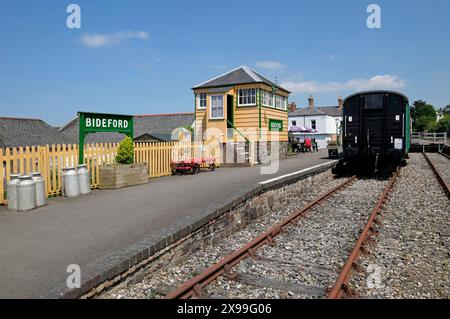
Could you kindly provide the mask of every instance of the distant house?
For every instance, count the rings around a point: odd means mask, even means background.
[[[177,138],[171,135],[175,129],[185,127],[192,127],[194,123],[194,113],[179,113],[175,114],[135,115],[134,117],[134,138],[136,142],[168,142]],[[94,143],[118,143],[126,136],[118,133],[94,133],[86,136],[85,143],[91,144]],[[79,119],[77,117],[60,129],[60,132],[66,136],[72,143],[78,144],[79,132]]]
[[[31,146],[38,146],[63,144],[67,144],[71,143],[70,139],[68,138],[57,129],[39,119],[16,118],[6,117],[0,117],[0,148],[11,148]]]
[[[296,133],[293,135],[297,135],[302,138],[306,138],[308,136],[315,139],[318,144],[318,147],[322,149],[327,147],[329,141],[334,140],[339,133],[343,118],[343,101],[341,97],[338,100],[338,105],[334,106],[316,107],[314,103],[314,99],[311,95],[309,98],[309,105],[303,108],[297,109],[294,103],[290,105],[289,120],[289,130],[293,126],[300,127],[304,127],[313,131],[312,133]]]
[[[287,155],[288,131],[287,103],[290,92],[272,81],[245,66],[241,66],[224,74],[209,80],[192,88],[194,92],[196,101],[195,110],[195,131],[196,139],[208,140],[217,136],[216,132],[220,132],[219,143],[233,145],[236,138],[244,137],[248,140],[254,141],[258,145],[266,142],[279,144],[280,156]],[[271,131],[276,131],[280,133],[272,142],[271,137],[266,134]]]
[[[436,112],[437,114],[437,121],[439,121],[445,117],[445,115],[446,115],[450,114],[450,105],[446,106],[446,107],[441,109]]]

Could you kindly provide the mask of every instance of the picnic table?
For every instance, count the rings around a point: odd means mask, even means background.
[[[200,172],[201,168],[206,168],[210,170],[210,171],[214,171],[216,167],[216,162],[217,158],[213,157],[207,158],[192,158],[187,160],[175,161],[171,162],[171,170],[173,175],[196,174]]]

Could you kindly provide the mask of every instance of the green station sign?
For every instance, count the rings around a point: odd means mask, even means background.
[[[269,131],[275,131],[282,132],[283,130],[283,121],[281,120],[269,119]]]
[[[100,113],[78,112],[79,122],[79,163],[84,164],[84,141],[87,134],[101,132],[113,132],[125,134],[133,139],[134,137],[134,117],[129,115],[106,114]]]

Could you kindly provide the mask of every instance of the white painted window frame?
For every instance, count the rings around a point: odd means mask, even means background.
[[[222,95],[211,95],[210,98],[210,119],[213,120],[220,120],[225,118],[224,115],[224,96]],[[213,100],[216,98],[220,98],[222,102],[222,106],[221,104],[222,110],[222,116],[220,117],[214,117],[213,114],[213,108],[216,107],[216,108],[218,107],[213,105]]]
[[[257,89],[255,88],[248,88],[246,89],[239,89],[237,93],[237,97],[238,107],[255,106],[257,106]],[[240,92],[244,90],[254,90],[255,94],[254,92],[255,103],[251,103],[243,104],[240,103]],[[248,100],[248,95],[247,98]]]
[[[205,93],[198,93],[197,96],[197,109],[202,110],[208,109],[207,108],[207,94]],[[205,103],[205,107],[201,106],[201,101],[200,96],[203,95],[206,97],[204,99]]]
[[[268,91],[264,90],[262,90],[262,95],[263,93],[262,100],[262,105],[265,107],[274,108],[275,106],[274,101],[275,103],[275,95],[272,93]],[[271,96],[272,104],[273,105],[263,103],[265,102],[264,99],[264,95],[266,95],[270,98]]]
[[[276,97],[275,104],[275,108],[281,110],[287,110],[287,108],[286,101],[287,101],[286,97],[277,94]]]

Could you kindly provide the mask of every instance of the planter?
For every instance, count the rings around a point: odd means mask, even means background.
[[[148,175],[147,166],[144,162],[139,164],[123,165],[119,165],[100,167],[99,174],[100,182],[99,189],[116,189],[133,186],[140,185],[148,183]]]

